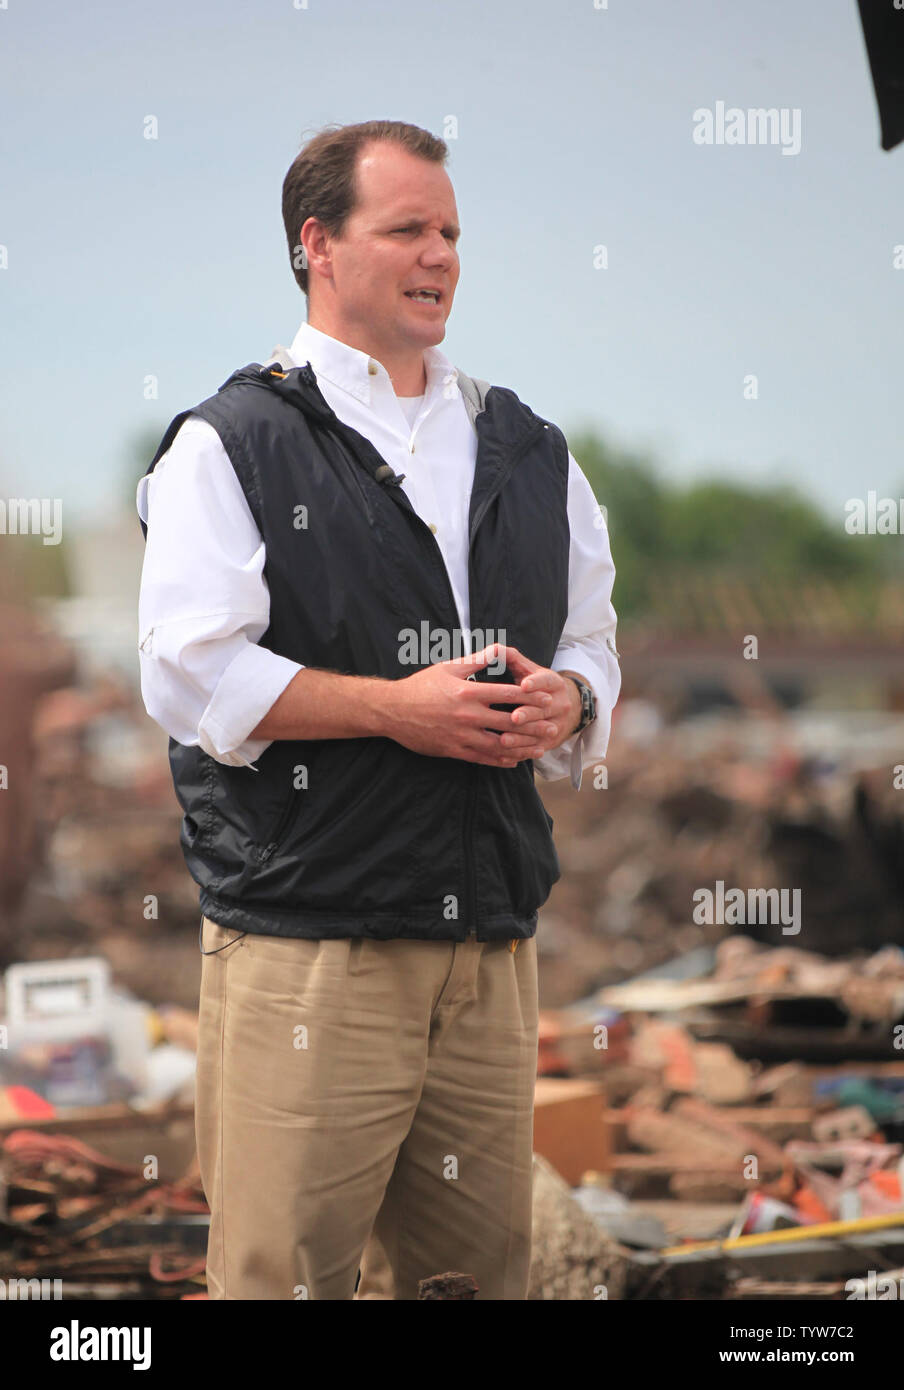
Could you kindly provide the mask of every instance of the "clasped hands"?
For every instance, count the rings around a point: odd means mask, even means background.
[[[511,646],[495,643],[465,657],[434,664],[395,683],[390,736],[411,750],[433,756],[453,757],[490,766],[513,768],[519,761],[539,758],[571,736],[581,719],[581,699],[575,683],[567,675],[539,665]],[[517,684],[484,682],[468,678],[492,664],[503,664],[516,679]],[[512,705],[510,710],[493,710],[495,704]]]

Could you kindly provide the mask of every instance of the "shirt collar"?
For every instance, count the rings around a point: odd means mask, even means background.
[[[388,373],[383,365],[363,351],[334,338],[306,322],[302,322],[289,350],[292,359],[299,367],[308,361],[318,378],[323,378],[367,405],[373,404],[373,387],[382,377],[391,386]],[[457,371],[449,359],[435,346],[424,349],[424,361],[426,373],[426,396],[441,387],[457,381]]]

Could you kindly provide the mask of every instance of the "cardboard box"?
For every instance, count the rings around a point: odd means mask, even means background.
[[[534,1112],[534,1152],[542,1155],[571,1186],[577,1186],[586,1171],[606,1171],[610,1166],[611,1135],[605,1120],[606,1100],[605,1090],[599,1083],[591,1081],[539,1077],[536,1082]]]

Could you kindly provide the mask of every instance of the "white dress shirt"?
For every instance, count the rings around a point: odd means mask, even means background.
[[[148,713],[179,743],[199,746],[222,764],[251,767],[272,740],[248,737],[303,665],[258,645],[269,624],[269,593],[264,575],[265,545],[217,431],[198,417],[182,423],[168,451],[138,484],[135,504],[148,529],[139,600],[139,656],[142,694]],[[297,366],[310,362],[324,397],[339,419],[369,439],[386,462],[405,477],[403,488],[417,514],[432,527],[445,562],[463,630],[469,629],[468,558],[468,511],[477,451],[477,433],[469,418],[452,363],[436,347],[425,349],[426,389],[422,397],[398,398],[383,364],[303,322],[289,351]],[[597,720],[533,764],[544,779],[569,775],[579,788],[583,766],[604,758],[621,679],[615,646],[616,616],[610,600],[614,573],[605,521],[587,480],[569,452],[567,507],[570,528],[569,613],[551,668],[574,670],[595,690]]]

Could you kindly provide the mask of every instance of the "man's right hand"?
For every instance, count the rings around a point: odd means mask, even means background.
[[[518,684],[489,683],[468,678],[504,656],[507,648],[494,643],[483,650],[455,660],[435,664],[393,683],[387,703],[385,735],[411,750],[431,756],[456,758],[495,767],[514,768],[520,760],[542,757],[555,730],[539,717],[526,724],[513,724],[510,711],[494,710],[492,704],[509,704],[513,707],[534,706],[539,715],[552,699],[546,691],[527,692]],[[501,733],[513,735],[513,746],[507,747],[500,743]]]

